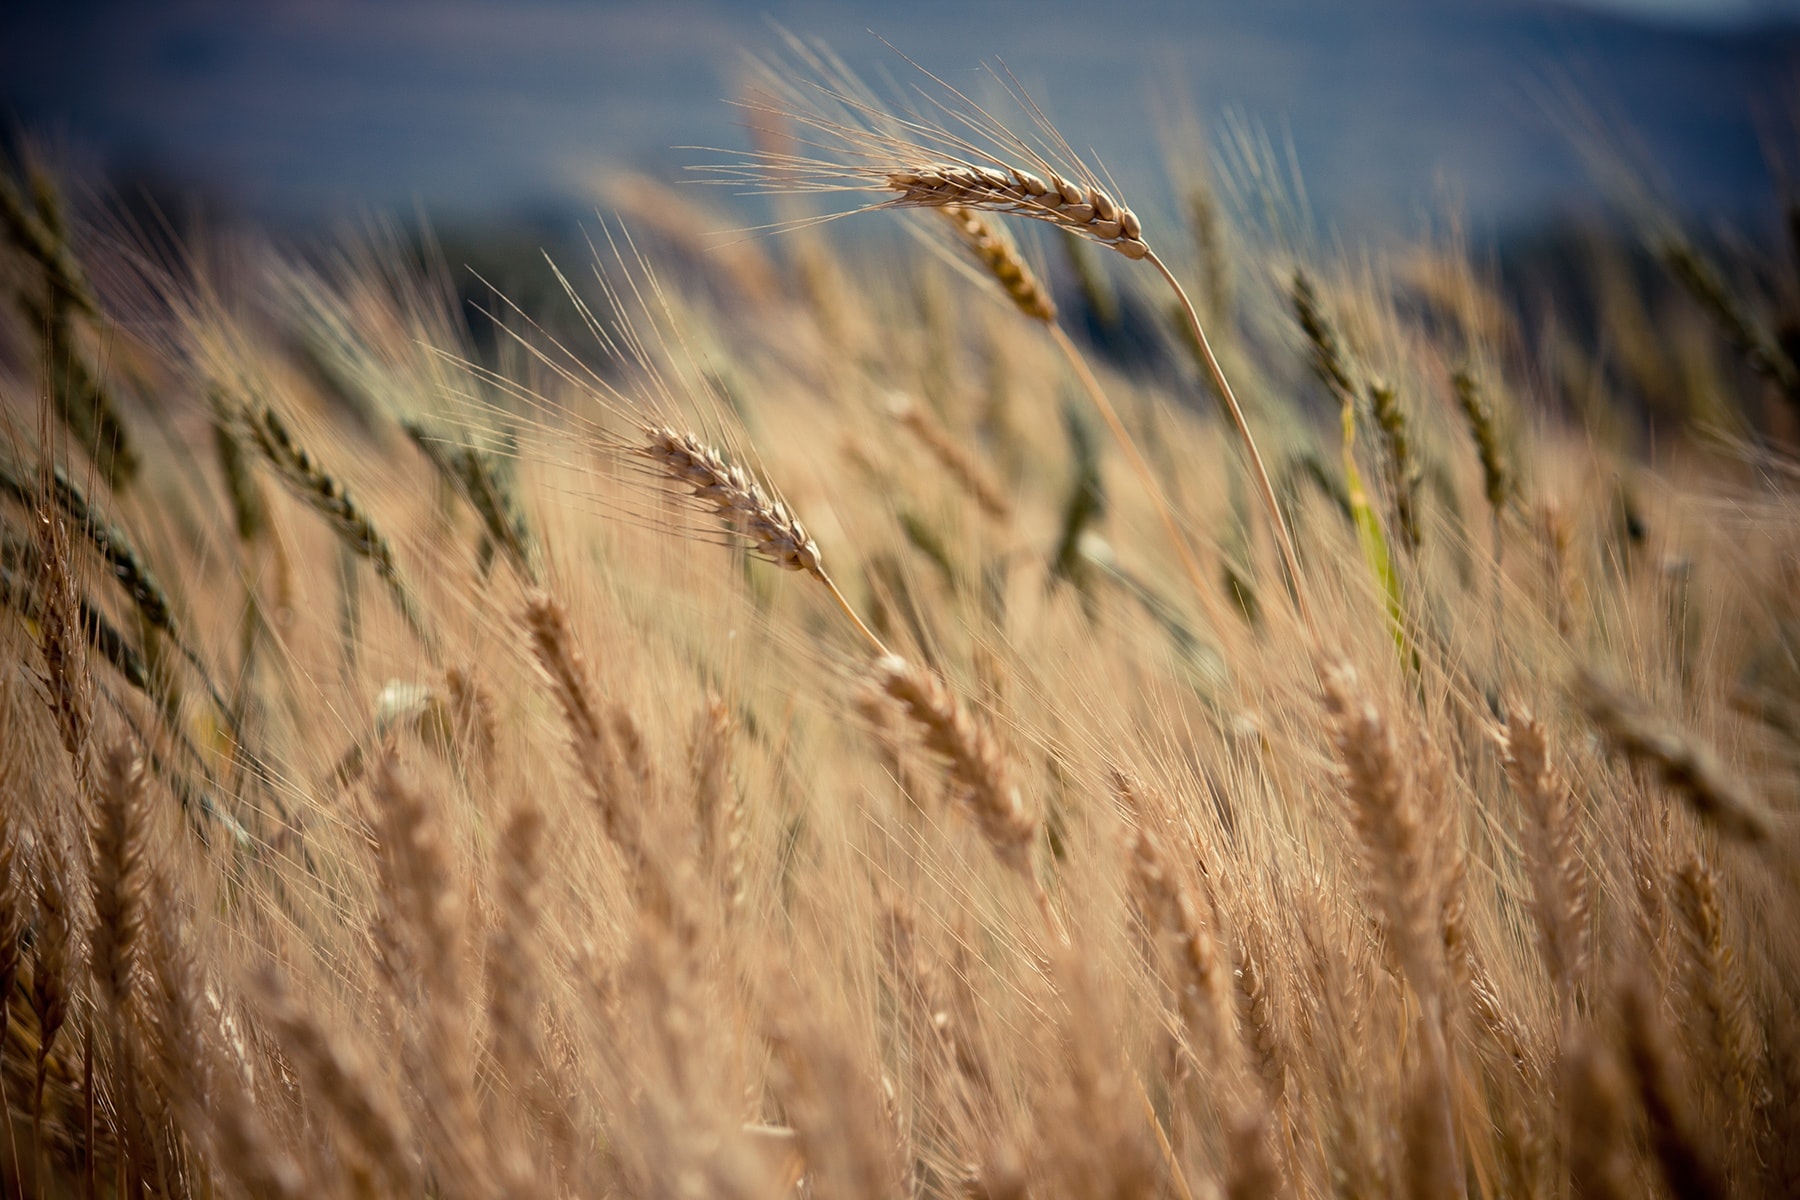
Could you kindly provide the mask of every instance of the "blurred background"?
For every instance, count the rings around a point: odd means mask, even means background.
[[[597,182],[622,163],[670,181],[717,155],[675,147],[741,148],[747,142],[729,98],[742,93],[746,55],[778,51],[781,28],[826,40],[861,72],[906,70],[880,37],[955,83],[973,78],[980,60],[1000,56],[1044,105],[1077,148],[1093,147],[1140,210],[1167,203],[1166,135],[1188,117],[1210,132],[1235,122],[1292,149],[1316,221],[1357,238],[1406,233],[1452,209],[1479,231],[1514,231],[1606,207],[1569,126],[1595,120],[1676,210],[1696,223],[1773,223],[1786,188],[1781,163],[1800,147],[1800,0],[1357,0],[1165,0],[1123,5],[918,0],[902,5],[712,0],[318,0],[11,3],[0,16],[0,110],[11,138],[24,131],[62,157],[103,173],[120,192],[204,198],[209,209],[296,229],[375,212],[457,226],[567,226],[602,203]]]

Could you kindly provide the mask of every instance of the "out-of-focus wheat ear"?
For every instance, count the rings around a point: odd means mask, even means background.
[[[1545,500],[1539,508],[1535,525],[1543,551],[1543,560],[1547,573],[1557,631],[1565,640],[1575,637],[1580,627],[1576,594],[1581,585],[1572,554],[1573,538],[1569,519],[1562,507],[1553,500]]]
[[[1677,730],[1651,712],[1644,703],[1585,667],[1573,682],[1574,695],[1612,750],[1631,762],[1654,772],[1704,820],[1726,836],[1753,843],[1767,842],[1775,834],[1775,821],[1746,785],[1726,768],[1713,749],[1693,734]]]
[[[432,800],[390,751],[375,770],[370,790],[376,805],[381,854],[379,867],[384,893],[400,915],[398,935],[407,941],[416,971],[418,1084],[429,1102],[433,1149],[470,1195],[491,1190],[493,1157],[474,1092],[475,1058],[469,1030],[468,989],[463,941],[463,891],[454,883],[448,838]]]
[[[999,231],[976,212],[962,207],[951,205],[940,209],[974,257],[989,271],[1010,301],[1028,318],[1048,324],[1056,321],[1057,311],[1053,297],[1020,253]]]
[[[31,1006],[39,1029],[32,1097],[33,1135],[40,1161],[46,1150],[43,1139],[44,1099],[50,1059],[65,1021],[72,992],[74,967],[73,914],[66,873],[71,869],[71,857],[58,838],[46,830],[40,832],[37,872],[37,910],[32,951]]]
[[[175,631],[168,596],[124,531],[101,518],[89,504],[84,493],[60,467],[48,467],[48,496],[105,561],[149,629],[174,636]],[[25,507],[42,511],[39,488],[11,464],[0,459],[0,491]]]
[[[174,677],[165,664],[164,639],[176,649],[198,675],[216,710],[229,721],[231,715],[207,668],[180,630],[168,595],[125,530],[105,519],[92,505],[81,488],[59,466],[51,470],[52,493],[57,505],[105,562],[138,615],[144,650],[159,705],[171,719],[177,710],[179,695]]]
[[[90,968],[114,1022],[123,1022],[132,1005],[140,932],[143,924],[147,865],[145,861],[146,820],[145,783],[141,761],[129,742],[119,742],[106,755],[91,832],[94,925],[90,938]]]
[[[1410,426],[1396,388],[1386,381],[1376,380],[1368,386],[1368,397],[1386,455],[1388,480],[1394,499],[1396,517],[1403,535],[1403,544],[1416,551],[1423,541],[1418,504],[1421,474],[1413,453]]]
[[[565,719],[573,759],[606,834],[623,859],[643,914],[688,937],[693,932],[684,903],[672,888],[664,864],[646,833],[641,813],[647,764],[640,745],[635,753],[637,770],[633,770],[633,751],[621,734],[634,731],[627,716],[622,723],[617,712],[603,710],[593,691],[585,662],[576,646],[562,605],[546,594],[538,593],[528,602],[525,622],[534,655],[548,676]]]
[[[60,294],[67,305],[85,316],[98,316],[98,310],[80,264],[62,233],[63,224],[60,209],[47,187],[35,187],[36,196],[30,205],[9,171],[0,171],[0,222],[15,245],[40,265],[52,290]]]
[[[215,389],[209,394],[214,413],[212,423],[215,450],[233,520],[233,528],[241,545],[248,546],[258,541],[268,526],[267,504],[257,480],[239,430],[242,419],[227,396]]]
[[[1728,1132],[1734,1159],[1747,1154],[1764,1097],[1762,1037],[1749,1002],[1743,972],[1727,936],[1716,872],[1697,855],[1689,856],[1676,871],[1676,897],[1688,961],[1691,988],[1704,1014],[1709,1050],[1706,1060],[1727,1103]]]
[[[303,1171],[270,1131],[238,1054],[222,1052],[211,1037],[224,1017],[221,998],[206,979],[186,938],[174,906],[164,899],[155,906],[155,917],[146,925],[144,943],[148,980],[146,1007],[154,1014],[157,1036],[150,1042],[158,1058],[160,1083],[176,1109],[187,1136],[210,1147],[208,1175],[230,1175],[248,1195],[293,1200],[316,1195]]]
[[[1654,996],[1640,980],[1627,981],[1620,996],[1620,1017],[1624,1044],[1639,1098],[1648,1122],[1651,1143],[1670,1193],[1685,1200],[1722,1200],[1732,1194],[1716,1165],[1713,1149],[1704,1142],[1702,1127],[1691,1102],[1692,1092],[1678,1076],[1672,1036],[1656,1015]]]
[[[471,667],[450,667],[444,674],[449,701],[449,713],[457,743],[486,777],[491,778],[499,750],[499,724],[492,696]]]
[[[1341,404],[1354,403],[1359,391],[1351,373],[1348,357],[1336,329],[1324,312],[1310,278],[1303,269],[1295,269],[1291,286],[1291,296],[1297,321],[1308,342],[1314,372],[1328,387]]]
[[[1050,930],[1066,942],[1066,935],[1036,874],[1030,855],[1042,821],[1010,781],[1006,757],[997,739],[970,715],[956,695],[936,674],[890,654],[875,663],[875,681],[882,691],[899,703],[922,736],[923,744],[943,761],[959,798],[967,807],[997,859],[1026,880]]]
[[[1443,1115],[1450,1106],[1449,1086],[1443,1063],[1432,1056],[1426,1055],[1407,1086],[1402,1118],[1402,1142],[1405,1167],[1404,1194],[1414,1200],[1426,1200],[1459,1194],[1463,1186],[1454,1174],[1458,1169],[1455,1155],[1449,1151],[1455,1144],[1443,1137]]]
[[[690,752],[690,763],[701,864],[715,881],[728,918],[735,914],[742,900],[747,809],[742,791],[735,783],[731,769],[734,729],[731,711],[723,698],[709,690],[704,708],[698,716]]]
[[[566,1121],[554,1089],[546,1081],[542,1031],[541,862],[546,823],[542,810],[527,796],[515,805],[500,836],[493,868],[497,924],[489,938],[486,968],[488,991],[488,1027],[497,1078],[512,1096],[514,1106],[497,1114],[493,1130],[497,1172],[509,1193],[520,1197],[542,1193],[546,1185],[535,1162],[527,1114],[535,1110]]]
[[[0,802],[0,1021],[7,1019],[25,950],[24,937],[31,920],[28,870],[20,849],[24,834],[17,824],[20,814],[17,804]],[[21,768],[26,766],[20,743],[24,740],[14,735],[0,746],[0,796],[16,797]],[[13,732],[19,729],[18,700],[10,681],[0,682],[0,727]],[[0,1107],[6,1099],[0,1094]]]
[[[1800,369],[1784,349],[1780,341],[1751,314],[1750,306],[1738,295],[1734,293],[1717,266],[1673,226],[1656,239],[1653,250],[1684,289],[1709,316],[1724,337],[1754,371],[1776,385],[1790,401],[1800,403]]]
[[[1499,428],[1493,407],[1473,369],[1465,367],[1457,370],[1453,376],[1453,389],[1477,450],[1483,476],[1484,495],[1497,525],[1514,485],[1507,466]]]
[[[1533,715],[1521,709],[1511,713],[1500,738],[1506,772],[1526,817],[1522,830],[1527,870],[1533,892],[1532,914],[1538,929],[1540,950],[1558,995],[1564,1021],[1573,1019],[1576,990],[1588,964],[1590,947],[1588,887],[1580,852],[1574,799],[1552,757],[1547,730]]]
[[[988,515],[1001,522],[1011,520],[1012,505],[1002,486],[979,458],[948,431],[927,408],[904,394],[894,393],[889,402],[889,413],[904,426]]]
[[[71,758],[78,787],[85,787],[89,774],[90,749],[88,741],[93,718],[92,681],[87,669],[86,642],[80,623],[81,596],[73,574],[69,534],[62,514],[40,500],[34,521],[34,544],[40,571],[38,586],[39,646],[45,669],[45,696],[63,746]]]
[[[1446,1004],[1443,905],[1455,895],[1453,880],[1444,878],[1445,855],[1426,820],[1419,789],[1388,719],[1366,694],[1354,668],[1342,658],[1323,662],[1320,672],[1325,707],[1333,720],[1333,742],[1343,771],[1351,818],[1375,884],[1375,897],[1408,980],[1421,1002],[1420,1024],[1431,1061],[1428,1067],[1440,1081],[1450,1080],[1451,1058],[1444,1027]],[[1431,1085],[1442,1104],[1434,1122],[1440,1144],[1436,1151],[1450,1164],[1445,1176],[1460,1196],[1464,1188],[1453,1096],[1447,1082]]]
[[[802,1020],[787,1012],[773,1016],[764,1036],[772,1053],[770,1086],[789,1115],[806,1176],[823,1195],[874,1196],[899,1194],[904,1171],[895,1151],[893,1132],[880,1081],[867,1075],[844,1045],[838,1044],[819,1022]],[[798,998],[790,995],[781,1008],[797,1009]]]
[[[1630,1107],[1630,1086],[1613,1049],[1588,1029],[1563,1060],[1565,1084],[1559,1108],[1563,1116],[1570,1182],[1576,1195],[1586,1200],[1635,1200],[1643,1194],[1634,1170],[1635,1150]]]
[[[330,1033],[295,999],[280,977],[270,973],[260,980],[261,1010],[276,1041],[297,1074],[304,1097],[333,1116],[337,1135],[353,1143],[396,1195],[415,1193],[417,1186],[411,1133],[403,1117],[374,1083],[367,1061],[350,1039]]]
[[[42,300],[24,291],[18,297],[29,325],[39,333],[43,357],[49,373],[48,390],[60,416],[111,486],[123,488],[134,476],[142,463],[108,388],[91,371],[75,336],[73,317],[79,315],[97,323],[101,312],[70,244],[60,199],[48,175],[33,173],[32,202],[29,206],[9,173],[0,170],[0,224],[9,239],[24,255],[37,263],[45,280]]]
[[[726,462],[721,453],[691,433],[679,433],[667,426],[647,426],[639,452],[660,467],[671,481],[691,487],[693,497],[712,509],[726,529],[745,539],[756,554],[784,569],[805,572],[824,585],[847,617],[881,656],[888,653],[886,647],[850,605],[824,567],[819,548],[796,516],[780,501],[773,500],[746,470]]]
[[[529,584],[541,584],[535,544],[514,496],[504,482],[493,458],[475,446],[462,445],[416,421],[405,421],[402,427],[442,478],[470,505],[482,523],[484,540],[489,549],[497,545]]]
[[[1151,826],[1144,810],[1142,781],[1116,767],[1111,772],[1113,793],[1131,820],[1130,867],[1134,896],[1147,929],[1153,934],[1166,934],[1174,938],[1177,975],[1173,988],[1196,1055],[1203,1063],[1216,1060],[1231,1029],[1230,982],[1214,926],[1203,911],[1205,903],[1177,872],[1173,858]]]
[[[539,955],[538,939],[541,917],[540,858],[546,822],[542,810],[527,797],[514,807],[502,832],[493,865],[497,925],[489,939],[487,959],[489,1026],[500,1077],[517,1083],[536,1073],[538,1053]]]
[[[1354,668],[1344,659],[1326,661],[1320,673],[1325,707],[1333,722],[1332,739],[1341,768],[1351,823],[1361,843],[1377,907],[1411,983],[1423,998],[1435,994],[1442,986],[1442,955],[1436,953],[1438,904],[1428,838],[1419,803],[1391,725],[1368,695]]]
[[[1231,323],[1233,305],[1233,283],[1227,233],[1218,198],[1213,188],[1206,183],[1197,183],[1187,191],[1185,205],[1204,279],[1203,296],[1208,321]]]
[[[247,414],[252,438],[277,475],[292,494],[324,517],[348,551],[368,562],[388,590],[391,599],[407,626],[431,654],[436,652],[436,644],[397,565],[390,544],[337,478],[324,469],[312,453],[297,443],[286,424],[271,406]]]
[[[1262,1200],[1280,1194],[1282,1176],[1269,1146],[1270,1132],[1267,1117],[1259,1113],[1246,1113],[1233,1121],[1227,1131],[1227,1153],[1229,1164],[1225,1187],[1225,1200]]]

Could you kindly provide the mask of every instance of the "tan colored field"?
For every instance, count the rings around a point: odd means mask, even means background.
[[[1740,274],[1664,229],[1668,276],[1646,291],[1604,247],[1573,264],[1604,304],[1527,323],[1453,241],[1366,260],[1293,250],[1195,179],[1195,229],[1133,217],[1095,176],[894,142],[877,120],[852,145],[897,156],[869,199],[957,213],[867,213],[855,222],[914,221],[940,253],[860,250],[830,224],[697,253],[694,202],[639,181],[616,192],[640,241],[599,240],[596,265],[563,263],[594,327],[555,335],[496,302],[498,345],[451,296],[458,272],[379,240],[310,262],[205,232],[153,256],[98,204],[68,212],[42,175],[0,191],[6,290],[23,298],[0,333],[4,550],[0,748],[0,983],[8,1191],[41,1195],[822,1196],[1759,1196],[1800,1188],[1800,879],[1792,812],[1800,743],[1800,379],[1775,330],[1800,299],[1791,264]],[[1229,378],[1261,450],[1277,520],[1210,380]],[[1149,339],[1160,369],[1124,369],[1071,328]],[[1154,269],[1160,253],[1198,301],[1216,372]],[[802,163],[773,139],[750,174],[804,193]],[[1051,301],[1030,246],[1082,267]],[[1285,584],[1281,528],[1291,527],[1298,593]]]

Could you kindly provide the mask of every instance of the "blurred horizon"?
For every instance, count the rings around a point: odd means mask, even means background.
[[[203,197],[210,208],[299,229],[370,212],[472,225],[577,219],[601,201],[596,179],[622,165],[668,180],[712,156],[677,146],[743,147],[744,136],[729,100],[740,92],[745,54],[778,54],[782,29],[827,42],[860,72],[901,76],[910,70],[879,38],[954,81],[1002,57],[1079,149],[1093,148],[1140,210],[1167,203],[1166,114],[1194,114],[1210,133],[1229,121],[1266,133],[1297,164],[1314,217],[1332,229],[1401,234],[1450,209],[1484,229],[1536,224],[1605,208],[1606,198],[1567,131],[1572,99],[1600,115],[1608,137],[1684,218],[1756,222],[1773,216],[1780,185],[1769,152],[1800,157],[1800,0],[1471,0],[1453,5],[1387,0],[1342,7],[1319,0],[1274,0],[1255,6],[1167,0],[1104,12],[1067,3],[970,5],[922,0],[905,10],[793,0],[751,6],[724,0],[584,4],[573,0],[282,0],[249,6],[178,0],[161,4],[20,4],[0,21],[0,111],[11,126],[123,187]]]

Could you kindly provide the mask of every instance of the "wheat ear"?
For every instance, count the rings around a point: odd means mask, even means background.
[[[1495,412],[1485,395],[1479,379],[1469,368],[1456,370],[1453,379],[1453,386],[1459,405],[1476,446],[1483,474],[1484,494],[1497,524],[1512,487],[1512,481],[1507,470]]]
[[[1177,978],[1173,981],[1180,1011],[1193,1042],[1189,1051],[1203,1062],[1215,1057],[1231,1024],[1228,972],[1205,897],[1198,896],[1178,868],[1177,861],[1153,830],[1143,802],[1144,784],[1132,775],[1115,767],[1111,773],[1112,791],[1131,824],[1129,865],[1134,899],[1148,932],[1172,937]]]
[[[1082,237],[1114,249],[1134,260],[1146,258],[1152,252],[1143,240],[1141,223],[1133,212],[1096,186],[1074,183],[1053,172],[1047,181],[1026,170],[955,163],[942,163],[887,173],[887,186],[900,194],[891,203],[899,207],[974,208],[1015,214],[1052,223]]]
[[[412,1194],[416,1189],[410,1157],[412,1138],[405,1121],[374,1085],[368,1063],[347,1038],[333,1035],[291,995],[282,980],[272,973],[261,981],[263,1012],[288,1062],[292,1064],[310,1102],[321,1105],[334,1119],[333,1124],[383,1176],[396,1194]]]
[[[976,455],[939,422],[930,411],[907,396],[896,394],[889,406],[890,414],[912,434],[989,516],[1002,523],[1011,519],[1012,513],[1011,503],[1002,487]]]
[[[1509,780],[1526,813],[1523,838],[1533,895],[1532,911],[1539,931],[1540,947],[1559,996],[1565,1021],[1574,1018],[1575,989],[1589,958],[1587,885],[1577,842],[1577,816],[1571,794],[1551,756],[1547,730],[1531,713],[1520,711],[1510,717],[1502,737],[1503,760]]]
[[[1030,852],[1041,822],[1009,780],[1005,754],[997,740],[971,716],[953,691],[935,674],[897,656],[886,655],[875,664],[876,682],[883,692],[900,704],[920,731],[926,746],[944,761],[950,779],[998,860],[1026,880],[1049,927],[1065,942],[1066,937],[1032,866]]]
[[[975,211],[956,205],[947,205],[939,210],[954,228],[967,248],[986,268],[1018,310],[1028,318],[1048,324],[1056,321],[1057,309],[1051,294],[1015,247]]]
[[[1733,1151],[1743,1152],[1750,1137],[1755,1111],[1759,1107],[1761,1040],[1737,956],[1727,939],[1717,873],[1697,855],[1691,855],[1678,867],[1676,898],[1689,959],[1692,989],[1704,1014],[1710,1048],[1709,1063],[1728,1102],[1727,1123]]]
[[[647,428],[640,453],[661,467],[670,478],[693,488],[692,495],[710,507],[726,527],[749,542],[754,552],[783,569],[804,572],[822,583],[853,624],[882,657],[889,653],[884,643],[862,620],[826,571],[819,548],[797,517],[780,501],[772,499],[747,471],[726,461],[720,453],[691,433],[679,433],[664,424]]]
[[[1642,702],[1618,689],[1593,672],[1583,670],[1573,684],[1579,702],[1613,749],[1628,759],[1653,770],[1700,816],[1727,835],[1752,843],[1768,841],[1774,831],[1772,818],[1744,784],[1727,769],[1712,749],[1695,736],[1674,729],[1653,715]]]
[[[339,480],[323,468],[316,458],[295,440],[276,410],[265,407],[251,418],[251,433],[258,447],[291,493],[325,517],[345,547],[368,562],[385,585],[404,622],[431,654],[436,654],[436,645],[397,566],[390,545]]]
[[[1435,1126],[1434,1153],[1442,1153],[1443,1177],[1455,1184],[1454,1194],[1465,1196],[1454,1099],[1449,1087],[1451,1059],[1444,1027],[1444,902],[1456,896],[1443,877],[1443,855],[1420,798],[1420,791],[1391,724],[1367,693],[1347,660],[1325,661],[1320,672],[1325,707],[1333,719],[1335,748],[1342,766],[1351,819],[1377,881],[1375,898],[1394,940],[1404,974],[1419,997],[1428,1058],[1419,1082],[1418,1110],[1408,1116],[1421,1123],[1412,1131],[1425,1138]]]

